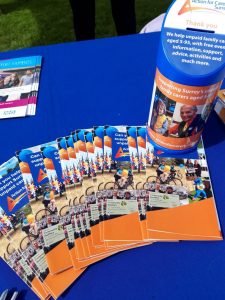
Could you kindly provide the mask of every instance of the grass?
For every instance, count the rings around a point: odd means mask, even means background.
[[[0,51],[4,51],[40,45],[44,45],[74,41],[75,38],[73,30],[71,9],[68,0],[0,0]],[[137,32],[148,22],[163,12],[165,12],[171,2],[170,0],[150,0],[136,0]],[[96,0],[96,38],[115,36],[116,34],[111,14],[110,4],[110,0]]]

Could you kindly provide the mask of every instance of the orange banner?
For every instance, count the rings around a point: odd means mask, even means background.
[[[166,137],[153,131],[150,127],[147,127],[148,133],[148,134],[153,141],[160,146],[173,150],[183,150],[188,149],[192,147],[197,143],[200,138],[202,131],[199,132],[193,136],[183,138],[171,137]]]
[[[215,98],[220,88],[222,82],[221,81],[215,84],[207,86],[195,86],[183,85],[172,81],[167,78],[161,74],[159,70],[157,68],[155,79],[157,88],[167,97],[170,99],[175,101],[181,103],[188,105],[204,105],[207,103],[211,103]]]

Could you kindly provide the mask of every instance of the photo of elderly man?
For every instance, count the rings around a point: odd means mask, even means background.
[[[205,123],[201,116],[202,115],[198,113],[198,107],[193,105],[179,105],[179,107],[177,103],[173,118],[173,123],[169,129],[168,131],[169,135],[176,136],[181,138],[188,137],[192,136],[202,131],[203,128]]]

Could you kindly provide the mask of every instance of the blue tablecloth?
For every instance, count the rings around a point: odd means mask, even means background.
[[[0,164],[14,155],[14,151],[27,147],[50,141],[58,137],[68,135],[72,130],[95,125],[116,124],[142,125],[147,121],[154,76],[157,47],[159,39],[159,33],[150,34],[57,45],[27,49],[5,53],[0,53],[0,59],[23,56],[36,55],[43,55],[43,67],[41,77],[40,90],[36,116],[17,119],[0,120]],[[80,278],[61,298],[66,299],[130,299],[164,299],[225,299],[224,281],[225,277],[225,242],[181,242],[179,243],[157,243],[153,245],[124,252],[111,257],[90,267]],[[222,230],[225,225],[225,196],[224,191],[225,157],[225,127],[213,112],[204,131],[204,139]],[[1,290],[5,287],[17,287],[26,291],[26,287],[8,268],[2,260],[0,266],[1,270],[0,285]],[[28,291],[23,295],[23,299],[36,299],[35,295]]]

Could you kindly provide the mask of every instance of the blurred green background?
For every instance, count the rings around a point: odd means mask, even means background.
[[[72,15],[70,5],[68,0],[0,0],[0,51],[6,51],[20,48],[74,41],[75,39],[72,22]],[[147,23],[165,11],[169,6],[172,0],[136,0],[137,33]],[[111,14],[110,0],[96,0],[96,38],[105,37],[110,37],[116,35],[115,29]]]

